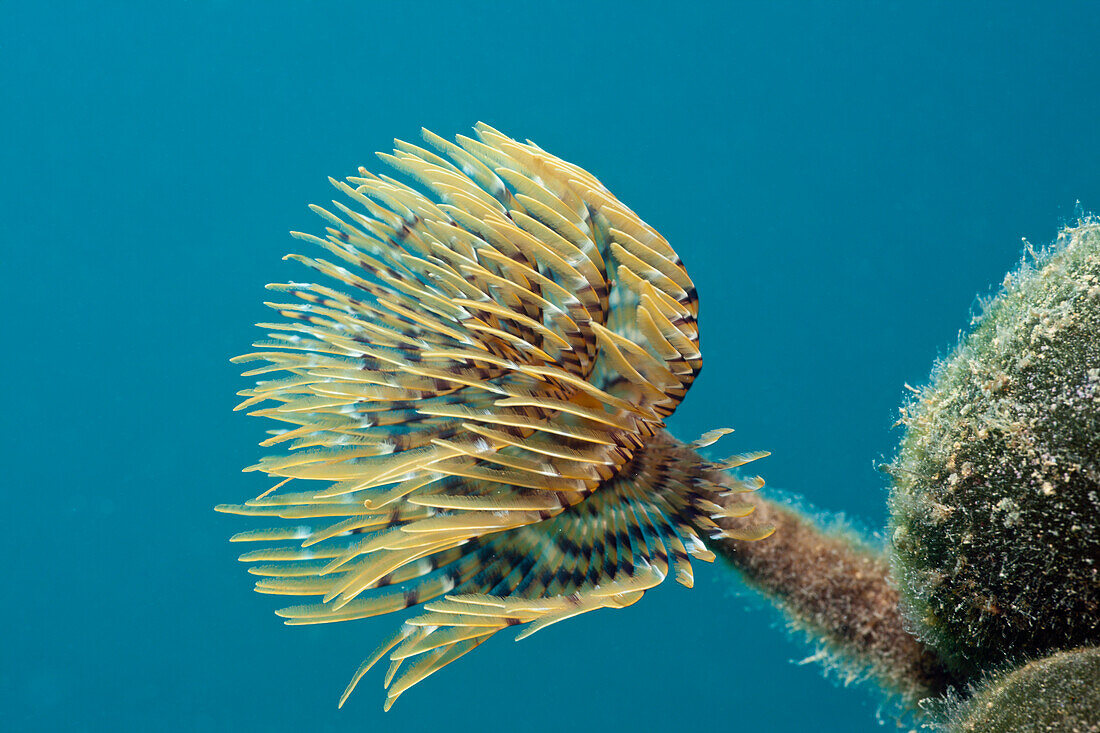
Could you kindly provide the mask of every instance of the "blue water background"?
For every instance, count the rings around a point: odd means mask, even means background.
[[[801,660],[814,652],[726,568],[697,564],[697,587],[662,586],[630,609],[589,614],[515,644],[504,634],[413,690],[384,716],[379,674],[370,674],[342,712],[334,704],[349,676],[396,620],[288,629],[272,613],[281,599],[256,595],[227,537],[243,525],[211,508],[258,494],[267,481],[239,469],[255,461],[266,424],[230,411],[245,381],[227,360],[258,337],[266,282],[309,277],[279,256],[296,247],[286,232],[322,226],[304,205],[333,197],[325,177],[351,174],[397,136],[415,139],[421,124],[449,137],[482,120],[589,169],[673,243],[699,286],[706,367],[669,426],[685,440],[719,425],[738,429],[725,450],[772,450],[758,468],[773,486],[879,533],[886,522],[884,477],[876,468],[901,437],[894,424],[906,383],[919,384],[1023,250],[1022,238],[1045,244],[1082,207],[1100,208],[1100,16],[1094,3],[570,3],[4,3],[0,33],[0,187],[3,300],[3,579],[0,697],[4,731],[686,730],[855,731],[880,729],[874,687],[843,687]]]

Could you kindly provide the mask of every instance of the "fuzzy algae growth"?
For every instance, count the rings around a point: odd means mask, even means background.
[[[1100,648],[1095,647],[1059,653],[1027,664],[1008,673],[994,677],[976,696],[958,709],[951,730],[960,733],[1047,733],[1054,731],[1094,733],[1100,729],[1096,714],[1100,709],[1100,685],[1095,684],[1100,677]]]
[[[1091,218],[1063,231],[1054,246],[1007,277],[1003,288],[949,358],[936,366],[931,383],[901,413],[907,433],[891,469],[895,485],[891,496],[893,563],[906,612],[918,635],[936,650],[959,680],[975,679],[980,672],[1061,650],[1100,643],[1100,389],[1100,221]]]

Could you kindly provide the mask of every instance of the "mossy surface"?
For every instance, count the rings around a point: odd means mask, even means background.
[[[1052,651],[1100,643],[1100,307],[1100,222],[1093,219],[1063,231],[1053,247],[1006,278],[1004,287],[950,357],[936,366],[931,383],[901,413],[907,431],[891,470],[895,485],[891,496],[893,561],[908,618],[922,638],[940,653],[958,677],[965,679],[1009,661],[1039,657]]]
[[[955,733],[1100,733],[1100,647],[1060,653],[1047,658],[1029,663],[1011,672],[994,678],[956,712],[953,723],[947,729]]]

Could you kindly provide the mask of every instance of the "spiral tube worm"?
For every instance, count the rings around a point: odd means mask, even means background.
[[[284,423],[261,445],[285,449],[251,467],[279,481],[271,490],[244,504],[219,506],[219,511],[287,520],[278,527],[240,532],[233,541],[276,543],[242,555],[263,593],[317,598],[277,612],[291,625],[347,621],[419,607],[360,667],[340,702],[377,661],[388,658],[386,709],[409,688],[509,626],[522,626],[520,638],[579,613],[631,604],[671,573],[683,585],[692,585],[691,558],[713,560],[704,539],[758,540],[772,528],[742,522],[755,506],[737,497],[762,485],[678,460],[683,449],[662,429],[700,370],[696,289],[671,246],[587,172],[539,149],[478,124],[476,139],[460,136],[455,144],[425,131],[429,149],[398,141],[393,154],[379,156],[409,181],[367,172],[332,183],[347,199],[313,209],[329,223],[325,238],[295,233],[332,258],[288,255],[332,282],[269,285],[291,301],[268,304],[286,320],[262,325],[271,336],[234,362],[261,364],[245,374],[262,378],[237,408]],[[750,462],[762,453],[733,458],[726,466]]]

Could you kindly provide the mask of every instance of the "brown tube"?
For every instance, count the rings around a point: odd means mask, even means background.
[[[910,705],[925,697],[942,695],[950,686],[959,687],[935,653],[910,633],[899,606],[899,596],[885,555],[853,534],[825,530],[792,508],[771,501],[758,493],[735,493],[726,499],[733,504],[751,503],[756,509],[747,518],[717,520],[720,527],[745,531],[748,526],[773,526],[776,532],[762,540],[721,539],[708,541],[710,548],[737,569],[749,583],[780,607],[795,625],[824,642],[840,666],[870,671],[884,687],[900,693]],[[732,477],[701,457],[693,447],[679,442],[666,432],[656,435],[646,452],[663,453],[666,464],[675,464],[681,473],[722,485],[731,483]]]
[[[710,547],[741,572],[750,584],[775,600],[796,625],[823,639],[844,662],[869,669],[884,685],[901,693],[911,703],[926,697],[942,694],[953,681],[936,654],[907,631],[888,563],[883,554],[851,536],[827,533],[798,512],[757,495],[738,494],[733,498],[739,502],[747,501],[757,506],[751,517],[756,524],[775,526],[775,533],[767,539],[751,542],[729,539],[711,541]],[[721,484],[727,474],[712,470],[708,478]],[[720,520],[719,525],[735,526],[745,520]]]

